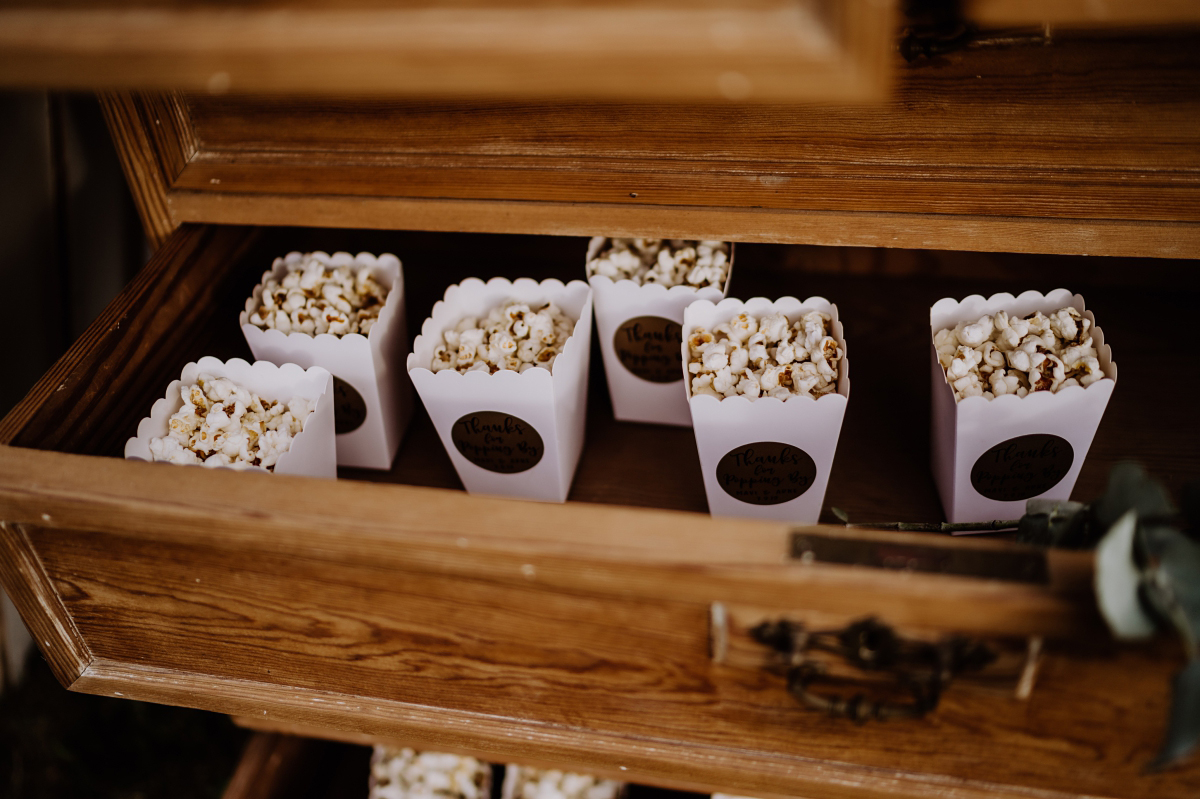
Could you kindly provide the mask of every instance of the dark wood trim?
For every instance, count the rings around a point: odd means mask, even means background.
[[[75,686],[76,690],[253,717],[261,723],[331,730],[330,738],[344,740],[358,730],[370,730],[372,740],[406,741],[420,748],[472,752],[496,762],[537,762],[567,764],[582,772],[619,775],[627,780],[708,793],[716,789],[762,797],[820,796],[824,799],[890,799],[936,797],[943,799],[1066,799],[1076,794],[936,776],[743,749],[733,740],[726,746],[700,746],[650,738],[611,734],[512,717],[505,718],[338,693],[192,675],[97,659]]]
[[[76,627],[33,547],[26,526],[15,522],[0,521],[0,580],[57,678],[64,687],[70,687],[94,660],[86,642]]]
[[[100,406],[118,407],[125,399],[108,391],[108,382],[115,378],[112,369],[129,369],[136,375],[150,362],[167,356],[168,341],[183,347],[190,339],[189,318],[211,312],[211,294],[219,288],[223,277],[236,263],[238,253],[255,239],[254,233],[246,228],[186,227],[169,236],[134,280],[105,309],[72,346],[0,423],[0,444],[28,445],[36,440],[38,446],[51,449],[77,422],[101,433],[106,426]],[[157,376],[146,373],[146,379],[157,381]],[[99,369],[105,379],[97,383]]]
[[[148,238],[154,248],[158,248],[178,226],[171,213],[166,191],[198,150],[186,104],[178,92],[142,93],[123,91],[99,93],[99,100]]]

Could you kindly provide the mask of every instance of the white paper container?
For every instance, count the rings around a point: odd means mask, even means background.
[[[282,279],[293,265],[303,262],[303,253],[294,252],[276,260],[246,303],[238,321],[255,358],[277,364],[294,363],[302,367],[321,366],[335,375],[335,417],[338,465],[378,469],[390,469],[413,409],[412,391],[400,365],[408,350],[402,266],[394,254],[381,255],[315,252],[311,254],[333,267],[348,265],[355,269],[371,269],[377,281],[391,288],[383,308],[368,335],[350,334],[338,337],[330,334],[311,335],[297,332],[286,334],[274,329],[262,329],[248,322],[249,314],[258,308],[267,277]]]
[[[179,380],[172,381],[163,398],[156,401],[149,415],[139,423],[136,437],[128,439],[125,449],[125,458],[152,461],[148,442],[153,438],[167,436],[170,417],[184,406],[179,387],[195,383],[198,376],[205,373],[221,378],[227,378],[263,399],[286,402],[300,396],[317,404],[299,434],[295,436],[289,449],[278,458],[274,474],[337,478],[337,470],[334,429],[332,375],[319,366],[305,370],[294,364],[279,366],[262,360],[251,364],[239,358],[225,361],[207,356],[185,366]],[[262,467],[240,464],[224,468],[269,471]]]
[[[947,520],[954,523],[1020,518],[1030,497],[1068,500],[1115,385],[1118,370],[1092,313],[1086,311],[1083,297],[1058,288],[1046,295],[1031,290],[1016,297],[1005,292],[986,298],[975,294],[959,302],[949,297],[938,301],[930,310],[931,335],[930,344],[932,382],[931,455],[933,472]],[[1070,387],[1057,392],[1031,392],[1023,398],[1007,394],[991,400],[973,396],[957,402],[938,359],[932,337],[940,330],[1002,310],[1016,317],[1039,311],[1046,313],[1072,306],[1093,323],[1091,332],[1104,378],[1086,387]]]
[[[583,446],[592,319],[592,293],[587,283],[519,279],[513,282],[497,277],[485,283],[475,277],[449,287],[424,323],[407,363],[410,376],[468,493],[560,502],[567,497]],[[553,301],[563,312],[577,320],[574,330],[550,371],[537,367],[521,373],[505,369],[492,374],[477,371],[463,374],[449,368],[435,374],[429,368],[444,331],[466,316],[483,317],[493,308],[511,299],[533,304]]]
[[[692,423],[685,387],[680,382],[679,369],[674,357],[679,347],[657,340],[657,335],[667,331],[670,323],[682,326],[684,309],[697,300],[720,301],[726,294],[733,269],[734,247],[731,243],[727,278],[722,287],[663,286],[659,284],[640,285],[629,279],[614,280],[604,276],[590,276],[589,281],[594,293],[596,323],[614,415],[617,420],[688,426]],[[610,239],[596,236],[589,244],[586,262],[590,262]],[[621,355],[645,365],[640,368],[627,366]],[[648,335],[642,335],[640,322],[644,317]]]
[[[541,775],[549,770],[511,764],[506,764],[501,789],[501,799],[522,799],[524,784],[532,780],[539,780]],[[607,784],[611,789],[613,799],[622,799],[628,795],[627,784],[616,780],[602,780],[592,777],[602,784]],[[576,773],[559,771],[565,777]],[[564,793],[563,799],[568,799]]]
[[[795,323],[804,312],[819,311],[831,314],[831,333],[845,354],[840,364],[837,392],[813,399],[798,396],[785,401],[772,398],[749,399],[741,396],[723,399],[691,395],[689,379],[686,385],[711,515],[763,518],[803,523],[818,521],[849,395],[848,353],[836,306],[820,296],[801,301],[791,296],[774,301],[760,297],[744,302],[730,297],[716,304],[701,300],[685,309],[682,349],[685,371],[688,356],[686,342],[692,331],[699,327],[710,329],[744,311],[756,317],[779,312]]]
[[[400,792],[406,790],[428,796],[451,796],[465,799],[464,794],[456,787],[452,792],[432,791],[429,778],[435,771],[450,778],[452,784],[454,774],[459,771],[472,771],[473,783],[477,785],[479,799],[487,799],[491,796],[492,782],[491,764],[473,757],[393,747],[376,744],[373,748],[370,770],[368,799],[380,799],[412,794]],[[423,784],[419,786],[405,785],[403,771],[405,767],[413,768],[414,760],[422,755],[433,755],[455,765],[436,769],[426,766],[418,769]]]

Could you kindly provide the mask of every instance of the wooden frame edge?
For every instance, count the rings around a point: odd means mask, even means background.
[[[174,190],[169,193],[171,208],[181,222],[391,229],[477,233],[512,233],[575,236],[609,235],[613,236],[699,239],[790,244],[1106,256],[1200,259],[1200,223],[959,215],[823,211],[777,211],[764,209],[514,201],[344,197],[324,195],[214,194],[198,191]]]
[[[892,799],[924,797],[934,793],[946,799],[1060,799],[1068,795],[1057,792],[934,778],[924,775],[797,757],[754,755],[736,747],[699,747],[654,739],[590,731],[582,744],[576,728],[321,691],[250,681],[222,679],[96,659],[71,689],[84,692],[196,708],[317,729],[326,728],[351,735],[381,731],[384,739],[410,741],[425,748],[478,752],[497,762],[522,761],[532,746],[540,759],[575,764],[580,770],[622,775],[623,779],[703,790],[739,790],[768,799],[809,795],[838,799]],[[739,784],[729,784],[729,774],[747,775]]]
[[[186,103],[178,92],[141,93],[115,91],[99,93],[98,97],[124,172],[148,238],[152,246],[157,250],[180,224],[172,215],[168,195],[169,186],[197,152],[197,145]]]
[[[0,580],[21,615],[56,677],[64,687],[71,688],[94,660],[90,650],[74,623],[33,547],[24,525],[0,520]]]

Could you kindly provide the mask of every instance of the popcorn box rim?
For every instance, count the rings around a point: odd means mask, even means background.
[[[686,307],[684,316],[682,354],[685,389],[689,404],[708,400],[718,404],[739,400],[749,404],[767,401],[782,404],[793,403],[800,405],[797,400],[819,402],[837,397],[847,403],[850,389],[848,345],[845,340],[843,327],[836,304],[821,296],[813,295],[802,301],[790,294],[775,300],[765,297],[753,297],[747,300],[727,297],[716,303],[706,300],[699,300]],[[779,310],[786,314],[807,309],[831,313],[831,332],[843,350],[843,356],[839,371],[837,391],[816,398],[799,396],[790,397],[786,400],[770,397],[751,399],[743,395],[718,399],[709,395],[694,396],[691,387],[691,374],[687,371],[690,354],[687,340],[695,324],[697,315],[722,312],[740,306],[756,315],[767,309]]]
[[[558,356],[579,357],[580,344],[575,330],[584,315],[591,312],[593,301],[591,285],[580,280],[572,280],[566,283],[554,277],[537,282],[531,278],[519,278],[515,280],[495,276],[485,282],[478,278],[469,278],[447,287],[442,299],[436,302],[422,324],[421,333],[413,340],[412,349],[405,362],[408,373],[427,372],[436,380],[498,380],[550,381],[556,373],[557,361],[550,370],[538,367],[519,372],[509,369],[501,369],[494,373],[478,371],[462,373],[454,369],[443,369],[436,373],[430,368],[432,349],[425,358],[420,351],[428,341],[437,341],[448,327],[443,324],[435,324],[435,319],[450,312],[452,297],[462,291],[477,291],[504,286],[525,289],[549,287],[557,291],[586,292],[572,331]]]
[[[254,288],[239,315],[239,323],[247,336],[257,335],[269,338],[274,336],[283,337],[285,341],[329,340],[350,342],[360,340],[371,343],[380,336],[374,336],[376,328],[380,326],[378,321],[366,335],[359,333],[349,333],[339,336],[327,333],[313,335],[301,332],[292,332],[285,334],[274,328],[262,328],[249,322],[249,316],[261,303],[262,292],[269,277],[286,274],[290,265],[307,256],[328,260],[328,265],[337,266],[361,263],[360,268],[381,267],[390,273],[394,269],[388,292],[388,296],[380,313],[380,319],[387,310],[395,307],[391,297],[398,292],[402,295],[404,290],[402,261],[392,253],[373,254],[364,251],[354,255],[341,250],[331,255],[319,250],[307,252],[293,251],[275,259],[270,269],[264,271],[259,283]]]
[[[139,421],[136,435],[127,439],[123,457],[154,463],[163,463],[129,452],[141,442],[145,442],[148,450],[149,439],[166,435],[169,429],[169,418],[184,404],[178,389],[184,384],[183,375],[194,367],[198,373],[209,371],[215,365],[226,371],[260,373],[274,371],[281,373],[293,383],[312,377],[314,383],[325,375],[324,385],[313,401],[317,403],[329,395],[332,384],[332,375],[325,367],[315,366],[304,369],[293,363],[277,365],[269,361],[257,360],[251,364],[244,359],[234,358],[224,361],[212,356],[203,356],[197,361],[190,362],[183,367],[178,378],[171,381],[162,397],[156,400],[152,406],[149,414]],[[265,467],[239,463],[217,467],[206,467],[202,464],[172,464],[208,468],[224,468],[239,471],[258,471],[270,473]],[[291,447],[276,461],[276,474],[280,464],[293,460]],[[296,437],[306,432],[315,415],[316,407],[308,416]],[[216,376],[232,380],[241,388],[247,388],[232,377],[224,374]],[[304,396],[303,392],[295,392],[292,396]]]
[[[1116,363],[1112,360],[1111,347],[1106,343],[1103,331],[1097,323],[1093,311],[1087,310],[1084,296],[1064,288],[1058,288],[1045,293],[1030,289],[1015,296],[1008,292],[998,292],[986,298],[979,294],[973,294],[960,300],[948,297],[940,299],[930,307],[931,346],[934,353],[935,363],[942,376],[941,385],[949,392],[957,412],[961,408],[974,409],[968,412],[980,413],[982,408],[1003,407],[994,403],[1021,401],[1044,402],[1062,401],[1107,381],[1116,382],[1118,373]],[[1070,386],[1055,392],[1045,391],[1030,391],[1024,397],[1008,394],[990,399],[980,396],[957,399],[937,356],[936,334],[941,330],[956,326],[948,319],[966,316],[958,320],[977,319],[979,315],[989,315],[1002,310],[1005,303],[1013,305],[1037,301],[1060,303],[1059,307],[1074,307],[1092,323],[1091,333],[1104,377],[1087,386]],[[1051,400],[1050,397],[1064,397],[1060,400]]]
[[[611,285],[619,292],[632,290],[654,292],[654,286],[661,290],[668,295],[676,289],[681,289],[680,293],[697,293],[704,290],[710,290],[719,291],[723,298],[727,295],[732,276],[732,270],[736,246],[736,242],[722,240],[722,243],[728,244],[730,248],[727,273],[722,286],[693,286],[685,284],[679,284],[669,287],[659,283],[638,283],[628,278],[622,278],[615,281],[604,275],[587,275],[589,285],[592,280],[605,281]],[[598,244],[612,239],[625,237],[601,236],[592,237],[589,242],[585,264],[585,274],[587,269],[587,264],[593,260]],[[623,288],[627,283],[632,289]]]

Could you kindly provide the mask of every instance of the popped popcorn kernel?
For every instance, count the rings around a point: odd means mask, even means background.
[[[1065,307],[1047,314],[1036,311],[1020,319],[1002,311],[935,332],[934,337],[935,352],[958,401],[969,396],[983,396],[988,399],[1009,394],[1023,397],[1032,392],[1044,391],[1055,392],[1071,386],[1087,386],[1104,377],[1091,334],[1092,323],[1073,307]]]
[[[290,449],[293,439],[302,431],[304,422],[315,408],[315,403],[299,396],[286,403],[265,401],[227,378],[217,378],[209,374],[199,374],[195,384],[179,387],[184,406],[168,420],[168,436],[152,438],[148,443],[152,460],[184,464],[202,464],[206,466],[260,466],[272,472],[280,456]]]
[[[339,336],[355,333],[367,335],[377,320],[391,288],[377,281],[371,269],[358,264],[332,266],[323,254],[307,253],[300,263],[290,265],[288,273],[278,279],[273,275],[266,277],[259,306],[248,315],[249,322],[262,329],[274,328],[286,334],[297,332],[309,335],[329,334]]]
[[[592,242],[602,242],[598,252],[587,264],[588,275],[606,276],[613,280],[629,279],[640,285],[656,283],[666,286],[685,285],[696,287],[723,287],[728,276],[729,262],[729,244],[717,241],[701,241],[613,238],[595,237]]]
[[[462,373],[487,370],[490,374],[505,369],[522,372],[532,367],[550,369],[573,331],[575,322],[551,302],[535,306],[515,301],[508,301],[496,307],[484,318],[465,318],[443,333],[443,344],[436,346],[431,368],[435,373],[448,368]]]
[[[743,313],[709,331],[699,328],[690,333],[688,372],[694,376],[690,382],[692,395],[706,394],[720,398],[744,396],[752,400],[764,397],[772,397],[783,400],[798,396],[814,398],[836,392],[841,363],[845,353],[831,333],[831,315],[813,310],[793,323],[783,314],[768,314],[759,319]]]
[[[622,783],[612,780],[605,780],[594,776],[563,771],[555,769],[540,769],[509,764],[506,768],[504,799],[616,799],[621,793]]]
[[[435,752],[419,752],[409,748],[396,749],[377,745],[372,753],[369,799],[488,799],[490,784],[490,765],[475,758]]]

